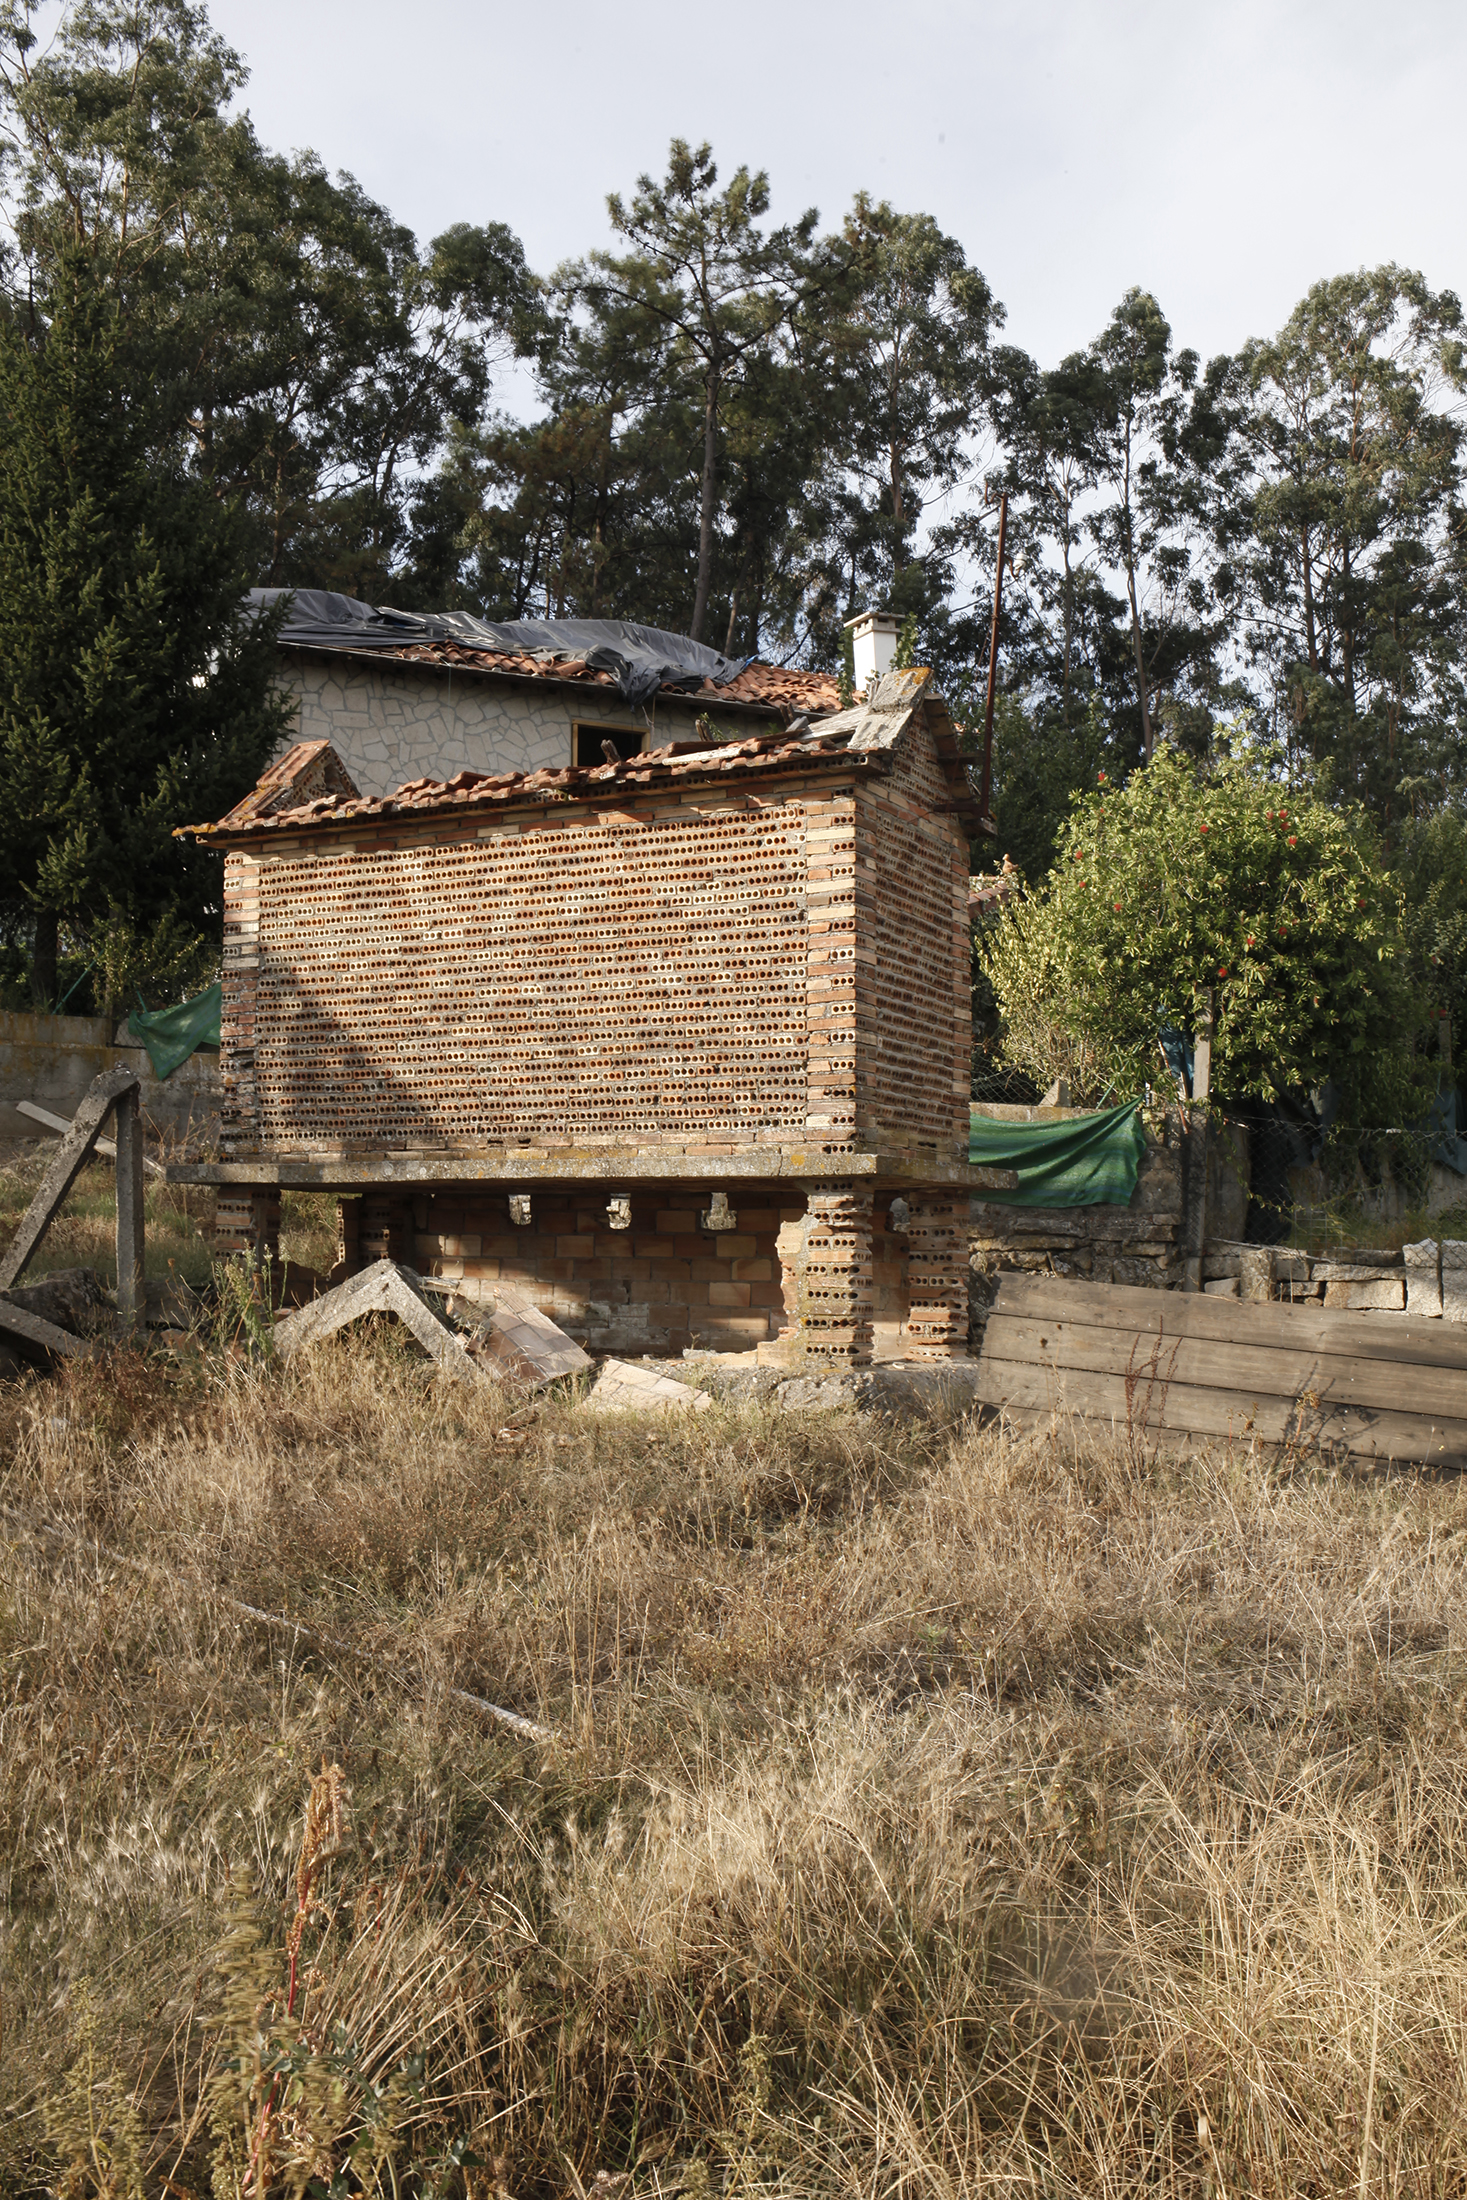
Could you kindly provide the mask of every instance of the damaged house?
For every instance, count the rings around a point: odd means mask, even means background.
[[[277,685],[293,700],[297,741],[328,741],[361,793],[382,796],[410,779],[601,765],[609,749],[623,757],[666,746],[702,748],[777,730],[793,720],[838,708],[838,683],[824,675],[725,657],[684,637],[627,622],[556,620],[491,623],[460,613],[417,615],[381,609],[326,590],[254,590],[251,601],[262,610],[286,602],[278,643]],[[860,662],[867,675],[889,667],[895,644],[896,620],[877,612],[852,623]]]
[[[969,1190],[991,1180],[969,1164],[968,830],[976,807],[946,710],[924,670],[873,675],[866,700],[800,730],[538,769],[413,778],[389,794],[360,793],[333,744],[300,742],[227,817],[183,830],[226,855],[222,1159],[187,1171],[218,1186],[221,1244],[269,1245],[287,1186],[340,1195],[342,1272],[390,1255],[465,1301],[531,1300],[593,1350],[673,1354],[685,1347],[803,1349],[833,1361],[962,1353],[967,1340]]]

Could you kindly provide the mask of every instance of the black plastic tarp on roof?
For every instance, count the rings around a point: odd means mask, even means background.
[[[293,646],[350,649],[395,648],[417,642],[451,641],[461,647],[579,662],[612,673],[621,696],[633,706],[647,702],[665,684],[689,690],[707,682],[722,688],[738,677],[751,659],[731,659],[684,636],[626,621],[562,620],[484,621],[462,612],[415,614],[377,607],[329,591],[272,589],[251,590],[249,600],[262,611],[289,599],[279,640]]]

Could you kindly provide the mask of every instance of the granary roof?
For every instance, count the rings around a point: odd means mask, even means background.
[[[381,820],[441,811],[536,806],[560,800],[617,799],[665,787],[742,784],[778,775],[885,770],[898,737],[919,711],[932,734],[949,784],[953,811],[976,815],[977,805],[945,706],[924,667],[884,675],[868,698],[847,711],[829,715],[802,734],[780,731],[692,752],[673,746],[598,765],[500,774],[461,772],[447,780],[417,779],[384,796],[360,796],[328,742],[301,742],[274,763],[250,793],[219,821],[178,827],[177,835],[225,846],[284,830],[293,833],[362,820]]]

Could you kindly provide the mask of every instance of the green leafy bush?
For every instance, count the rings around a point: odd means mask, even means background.
[[[1045,1082],[1063,1072],[1086,1101],[1133,1093],[1159,1076],[1158,1028],[1193,1025],[1196,988],[1211,986],[1216,1016],[1211,1089],[1222,1100],[1269,1095],[1337,1080],[1355,1120],[1391,1121],[1416,1102],[1410,1037],[1417,1023],[1403,956],[1401,891],[1383,871],[1365,817],[1286,789],[1236,759],[1204,777],[1191,762],[1164,748],[1118,792],[1105,783],[1072,798],[1068,830],[1043,885],[1012,897],[977,946],[1003,1015],[1006,1056]]]

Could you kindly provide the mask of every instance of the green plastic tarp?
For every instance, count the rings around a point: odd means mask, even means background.
[[[128,1033],[145,1047],[156,1076],[165,1081],[200,1047],[219,1048],[222,984],[217,981],[197,997],[173,1007],[156,1011],[134,1011],[128,1021]]]
[[[989,1118],[973,1112],[970,1130],[970,1162],[1018,1171],[1019,1183],[1014,1191],[990,1191],[981,1195],[987,1200],[1024,1207],[1065,1208],[1099,1204],[1129,1204],[1146,1141],[1138,1100],[1108,1111],[1060,1120],[1015,1121]]]

